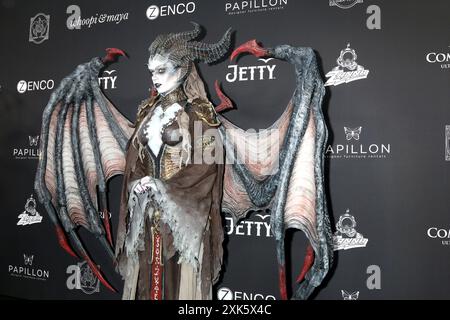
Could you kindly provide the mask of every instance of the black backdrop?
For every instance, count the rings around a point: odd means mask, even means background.
[[[335,265],[313,299],[341,299],[350,295],[360,299],[450,299],[450,239],[449,156],[450,134],[446,135],[446,125],[450,123],[449,92],[450,52],[448,39],[450,3],[446,1],[365,1],[338,0],[336,5],[328,0],[168,1],[30,1],[0,0],[1,41],[2,45],[0,64],[1,152],[0,294],[33,299],[120,299],[120,294],[115,294],[89,280],[86,268],[59,248],[53,226],[41,205],[35,208],[43,218],[40,223],[18,225],[20,213],[36,218],[24,208],[28,200],[28,211],[32,210],[33,183],[39,142],[31,139],[39,134],[42,111],[54,86],[78,64],[103,54],[106,47],[119,47],[130,55],[104,72],[105,93],[128,118],[134,120],[137,106],[148,94],[150,79],[146,66],[148,46],[157,34],[191,29],[190,20],[205,26],[205,42],[214,42],[231,26],[235,32],[233,38],[234,47],[254,37],[267,47],[280,44],[312,47],[318,55],[325,82],[327,73],[337,66],[336,60],[348,44],[357,56],[356,61],[366,78],[327,87],[324,109],[330,131],[329,148],[327,154],[327,181],[329,208],[333,227],[348,210],[362,239],[346,239],[361,246],[336,251]],[[225,61],[211,66],[200,65],[201,73],[210,90],[212,101],[217,102],[212,85],[217,78],[238,109],[225,115],[243,128],[267,128],[282,112],[294,89],[294,75],[289,65],[278,61],[264,62],[252,56],[243,56],[236,62]],[[279,299],[277,278],[274,239],[266,234],[264,211],[250,215],[238,229],[227,220],[226,262],[223,276],[216,289],[220,299]],[[83,230],[82,235],[96,261],[116,288],[121,289],[122,283],[96,241]],[[291,234],[292,274],[298,274],[306,245],[304,234],[298,232]],[[121,178],[114,178],[110,184],[110,208],[116,221]],[[83,22],[92,17],[91,24],[70,31],[67,24],[78,12]],[[239,67],[244,78],[239,81],[227,81],[226,74]],[[34,33],[49,20],[48,36]],[[159,9],[159,16],[151,20],[146,13],[155,15],[152,4]],[[251,79],[250,66],[261,66]],[[344,68],[346,78],[356,75]]]

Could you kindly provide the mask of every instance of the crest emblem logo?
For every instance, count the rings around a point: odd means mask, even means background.
[[[357,232],[356,228],[356,221],[355,217],[349,214],[350,210],[348,208],[345,214],[340,216],[338,221],[336,224],[336,231],[333,237],[335,251],[340,250],[346,250],[354,248],[364,247],[367,245],[368,239],[364,238],[362,234]]]
[[[69,275],[66,282],[67,287],[70,291],[75,289],[80,290],[84,293],[89,295],[100,291],[100,281],[95,275],[90,267],[86,261],[72,265],[67,267],[66,273]]]
[[[18,216],[19,220],[16,225],[29,225],[37,223],[41,223],[43,218],[37,211],[36,208],[36,202],[32,194],[27,200],[25,206],[25,210]]]
[[[362,66],[357,64],[357,55],[354,49],[350,48],[350,44],[347,44],[347,47],[341,51],[339,56],[336,61],[338,65],[326,74],[326,76],[328,78],[324,86],[337,85],[354,81],[367,78],[369,71]]]
[[[49,38],[50,16],[43,13],[38,13],[38,14],[30,19],[29,42],[32,42],[36,44],[40,44]]]
[[[99,280],[95,275],[85,260],[83,263],[79,263],[78,265],[80,270],[80,288],[83,292],[87,294],[91,294],[95,292],[99,292],[99,284],[100,284]]]

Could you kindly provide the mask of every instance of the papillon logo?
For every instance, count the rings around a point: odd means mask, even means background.
[[[359,296],[359,291],[357,291],[350,293],[344,290],[341,290],[341,293],[343,300],[358,300]]]
[[[29,255],[23,254],[24,260],[24,264],[27,265],[31,266],[33,262],[34,256],[35,255]]]
[[[361,126],[356,128],[344,127],[344,131],[346,136],[346,140],[350,140],[354,139],[355,140],[359,140],[360,138],[360,136],[362,128]]]
[[[39,135],[37,136],[29,136],[29,145],[32,146],[37,146],[39,141]]]

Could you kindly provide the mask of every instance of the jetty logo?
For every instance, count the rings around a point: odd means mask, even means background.
[[[367,238],[363,238],[365,237],[354,228],[357,226],[355,217],[349,214],[350,210],[348,208],[345,214],[340,216],[338,221],[336,224],[336,231],[333,237],[334,251],[341,250],[346,250],[354,248],[366,247],[368,240]]]
[[[226,82],[233,82],[237,81],[239,82],[243,81],[266,80],[273,80],[277,78],[274,75],[274,71],[276,67],[276,64],[267,64],[274,58],[263,59],[261,58],[257,60],[260,61],[264,64],[259,65],[249,66],[244,66],[240,67],[237,65],[229,65],[228,68],[230,72],[226,74]]]
[[[233,218],[229,217],[225,217],[226,222],[227,234],[229,235],[244,236],[267,237],[272,237],[270,225],[270,214],[256,214],[248,219],[239,221],[238,224],[234,222]]]
[[[354,81],[367,78],[369,71],[362,66],[357,64],[357,55],[354,49],[350,48],[350,44],[347,44],[347,48],[341,50],[340,54],[336,61],[337,61],[337,66],[327,73],[326,76],[328,79],[325,84],[325,86],[336,86],[344,83],[348,83]]]
[[[116,70],[104,70],[102,76],[98,77],[99,86],[105,90],[112,89],[116,89],[116,83],[117,77]]]
[[[27,199],[25,206],[25,210],[18,216],[19,220],[16,224],[22,226],[34,224],[39,223],[41,223],[43,218],[38,212],[36,209],[36,202],[32,195],[29,196],[31,197]]]
[[[45,41],[49,39],[50,16],[43,13],[39,13],[30,19],[29,36],[29,42],[32,42],[36,44],[40,44]]]

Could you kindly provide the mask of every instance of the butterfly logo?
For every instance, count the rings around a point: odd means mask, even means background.
[[[344,131],[346,136],[346,140],[352,140],[350,139],[358,140],[360,139],[360,135],[361,133],[362,127],[353,128],[345,127],[344,126]]]
[[[39,136],[29,136],[29,145],[32,146],[37,146],[39,141]]]
[[[109,75],[110,75],[117,70],[109,70],[111,71],[107,70],[104,70],[103,72],[108,74]]]
[[[263,62],[266,63],[272,60],[274,58],[266,58],[268,59],[259,58],[258,60]]]
[[[269,217],[271,216],[269,215],[265,215],[257,214],[254,216],[257,216],[261,218],[263,220],[264,220]]]
[[[341,290],[341,293],[344,300],[358,300],[359,296],[359,291],[354,291],[356,292],[349,293],[346,291],[345,290]]]
[[[28,256],[24,254],[23,255],[24,259],[24,263],[25,265],[29,265],[31,266],[33,262],[34,255],[30,255]]]

